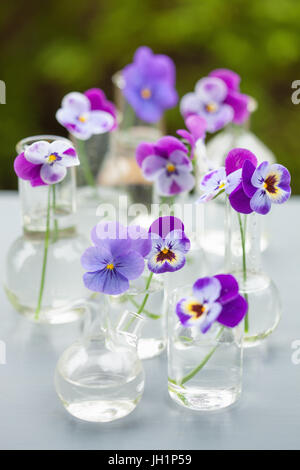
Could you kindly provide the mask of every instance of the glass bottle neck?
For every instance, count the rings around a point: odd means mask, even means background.
[[[245,280],[248,276],[248,274],[257,274],[261,272],[261,251],[260,242],[261,238],[260,217],[254,212],[250,214],[241,214],[232,209],[227,198],[226,205],[226,222],[225,226],[226,236],[226,246],[225,261],[226,271],[235,275],[240,280]]]

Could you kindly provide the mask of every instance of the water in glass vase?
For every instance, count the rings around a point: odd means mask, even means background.
[[[74,344],[65,351],[58,362],[55,374],[55,384],[57,393],[67,411],[72,415],[82,420],[93,422],[109,422],[124,417],[133,411],[139,402],[143,394],[145,378],[143,368],[136,351],[136,341],[141,318],[135,318],[134,314],[125,312],[115,332],[104,326],[107,322],[102,323],[102,327],[96,320],[97,331],[93,323],[93,336],[86,336],[84,340]],[[132,318],[136,321],[131,322]],[[131,327],[127,326],[132,323]]]

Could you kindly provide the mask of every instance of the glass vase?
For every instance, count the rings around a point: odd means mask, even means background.
[[[121,308],[132,311],[144,318],[144,326],[142,334],[138,342],[138,354],[141,359],[149,359],[162,353],[166,346],[166,318],[164,314],[165,310],[164,305],[165,299],[164,290],[163,275],[155,275],[146,269],[144,273],[139,279],[130,282],[130,289],[123,294],[108,297],[110,314],[113,324],[115,324],[116,319]]]
[[[227,328],[216,322],[211,327],[204,335],[198,327],[186,327],[181,324],[176,314],[176,305],[181,298],[192,295],[192,285],[186,285],[173,291],[170,298],[168,320],[168,389],[170,397],[178,404],[192,410],[205,411],[220,409],[231,405],[239,398],[242,388],[242,362],[243,354],[242,343],[243,329],[241,325],[235,328]]]
[[[107,422],[122,418],[130,413],[135,409],[143,394],[145,377],[142,365],[137,353],[137,342],[142,323],[142,317],[122,309],[118,312],[120,316],[114,330],[111,328],[106,306],[102,304],[84,304],[88,311],[83,338],[72,345],[63,353],[58,362],[55,373],[55,383],[56,391],[65,409],[72,415],[82,420],[93,422]]]
[[[153,142],[157,141],[163,134],[162,129],[162,123],[150,124],[139,119],[132,108],[123,96],[122,90],[124,86],[124,81],[121,71],[113,76],[113,81],[115,89],[115,100],[118,110],[118,128],[111,135],[110,148],[104,165],[103,170],[99,176],[99,181],[102,187],[112,187],[126,193],[128,198],[128,202],[132,204],[144,204],[149,211],[152,200],[152,184],[148,181],[144,179],[141,170],[136,161],[136,148],[142,141]],[[145,216],[143,215],[139,218],[135,213],[129,214],[130,221],[134,220],[135,222],[144,226],[148,224],[144,220]]]
[[[226,252],[225,265],[226,271],[232,274],[237,278],[240,288],[240,292],[248,302],[248,312],[244,321],[244,346],[249,347],[257,345],[265,338],[271,334],[277,326],[279,322],[281,314],[281,304],[278,291],[275,285],[268,275],[262,270],[261,263],[261,247],[260,242],[261,238],[260,234],[261,230],[260,225],[262,217],[254,212],[247,215],[238,213],[231,208],[229,201],[227,201],[226,210]]]
[[[74,302],[88,297],[88,292],[83,285],[80,258],[87,243],[84,237],[78,234],[75,223],[75,214],[76,210],[75,197],[76,186],[74,168],[69,168],[66,176],[63,181],[54,185],[48,185],[32,187],[29,181],[19,179],[19,192],[21,203],[23,234],[12,243],[7,254],[6,260],[4,286],[8,297],[15,309],[24,315],[29,319],[39,323],[47,323],[51,324],[72,322],[82,315],[82,310],[72,308]],[[50,142],[61,137],[47,136],[28,137],[17,144],[17,152],[21,153],[29,145],[39,140],[45,140]]]

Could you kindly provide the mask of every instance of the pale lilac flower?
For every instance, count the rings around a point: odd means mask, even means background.
[[[200,183],[200,188],[204,194],[199,198],[197,202],[201,203],[210,201],[215,197],[221,192],[225,191],[226,194],[230,194],[240,184],[243,170],[239,169],[228,175],[226,173],[225,167],[221,167],[209,172],[203,177]]]

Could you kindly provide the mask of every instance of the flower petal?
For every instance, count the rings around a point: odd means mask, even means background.
[[[220,314],[222,310],[222,307],[220,303],[216,302],[211,305],[210,304],[209,310],[206,316],[203,321],[200,325],[200,329],[202,333],[206,333],[210,328],[215,321],[218,320]]]
[[[204,77],[197,82],[195,87],[195,91],[197,96],[202,102],[207,103],[211,101],[219,103],[223,102],[228,92],[226,84],[223,81],[216,77]]]
[[[152,181],[157,178],[157,174],[162,171],[161,170],[165,168],[167,160],[165,158],[155,155],[151,155],[147,157],[143,160],[143,162],[141,168],[144,176],[147,180]]]
[[[227,180],[225,188],[225,192],[228,194],[231,194],[232,190],[233,192],[241,182],[242,180],[242,169],[239,169],[231,173],[227,176]]]
[[[53,153],[57,153],[62,159],[59,163],[64,166],[67,167],[77,166],[80,164],[75,148],[66,142],[62,140],[56,140],[50,144],[49,150],[49,154]]]
[[[179,150],[185,153],[188,153],[188,150],[186,146],[178,139],[172,136],[165,136],[160,139],[154,145],[154,150],[156,154],[166,158],[168,158],[174,151]]]
[[[264,161],[256,168],[251,177],[251,184],[256,188],[261,188],[266,178],[269,171],[270,167],[269,163],[266,161]]]
[[[250,205],[250,200],[251,200],[245,193],[243,189],[242,183],[240,183],[238,187],[229,195],[229,200],[232,207],[236,211],[241,213],[248,214],[253,212],[253,210]]]
[[[41,179],[40,175],[41,165],[36,165],[29,162],[25,157],[24,152],[17,156],[14,162],[14,169],[18,177],[25,180],[29,180],[33,187],[44,185],[47,184]]]
[[[185,153],[180,150],[174,150],[169,156],[169,157],[168,161],[172,162],[177,167],[183,167],[187,170],[192,171],[193,167],[192,163],[189,157]]]
[[[226,302],[230,301],[238,295],[239,291],[239,286],[237,281],[234,276],[233,276],[229,274],[220,274],[215,276],[214,277],[220,282],[221,286],[221,292],[218,301],[222,304],[226,303]]]
[[[207,126],[206,120],[203,117],[195,115],[190,115],[192,116],[187,117],[185,121],[185,124],[187,128],[195,139],[196,140],[205,138],[205,133]]]
[[[201,110],[201,101],[198,97],[195,92],[189,92],[183,96],[180,102],[180,111],[182,115],[186,118],[190,115],[198,114]]]
[[[128,235],[129,237],[132,241],[132,249],[136,251],[142,255],[140,256],[146,257],[149,253],[151,250],[152,246],[152,242],[150,238],[149,234],[143,227],[136,225],[132,225],[128,226]]]
[[[251,198],[255,193],[257,189],[253,184],[252,181],[253,176],[255,172],[256,171],[255,166],[250,160],[245,160],[243,165],[242,172],[242,186],[244,191],[246,195],[247,196]]]
[[[25,149],[24,154],[25,158],[30,162],[36,165],[39,165],[45,163],[45,161],[49,154],[49,150],[50,146],[49,142],[43,141],[42,140],[33,143]]]
[[[271,207],[271,202],[269,197],[264,189],[257,189],[257,190],[252,198],[251,197],[250,203],[251,209],[256,212],[263,215],[267,214],[270,211]]]
[[[176,308],[176,313],[181,323],[182,324],[188,326],[189,321],[191,316],[190,315],[187,307],[189,303],[190,305],[191,299],[183,298],[177,303]]]
[[[218,191],[223,188],[218,187],[223,183],[225,185],[226,177],[225,167],[220,167],[220,168],[212,171],[206,174],[202,179],[200,183],[200,189],[201,189],[207,193]]]
[[[178,250],[184,252],[182,253],[187,253],[190,249],[191,243],[190,245],[190,241],[182,230],[174,230],[170,232],[169,232],[165,239],[165,241],[167,245],[170,243],[172,247],[171,249],[177,252]]]
[[[97,272],[88,272],[84,274],[83,279],[85,286],[89,289],[95,292],[101,292],[105,294],[113,295],[117,295],[122,293],[129,289],[129,282],[120,272],[119,274],[116,270],[104,269]]]
[[[153,235],[157,235],[163,239],[165,239],[170,232],[177,230],[184,232],[184,225],[180,219],[176,217],[172,216],[163,216],[165,217],[160,217],[154,221],[151,225],[149,229],[149,233],[153,236]]]
[[[234,111],[234,113],[233,122],[239,125],[244,123],[249,117],[250,113],[248,109],[249,102],[249,98],[247,95],[240,93],[236,91],[229,91],[229,92],[224,102],[231,106]]]
[[[151,143],[147,142],[142,142],[137,146],[136,153],[136,160],[139,166],[141,167],[143,162],[145,159],[147,157],[155,154],[154,147],[155,146]]]
[[[165,260],[161,262],[157,260],[158,252],[154,252],[152,251],[148,257],[148,266],[149,270],[157,274],[161,274],[167,272],[174,272],[182,268],[185,264],[186,260],[185,256],[183,252],[178,250],[179,251],[174,252],[175,256],[172,261]]]
[[[84,94],[89,100],[90,102],[90,108],[92,111],[97,110],[105,111],[112,115],[115,119],[116,115],[116,109],[114,104],[108,100],[107,99],[104,92],[99,88],[92,88],[85,91]]]
[[[217,300],[220,295],[221,291],[221,285],[218,279],[214,277],[204,277],[199,279],[194,283],[193,288],[193,292],[194,296],[198,299],[200,303],[208,303],[210,304]]]
[[[217,319],[218,322],[227,327],[233,328],[239,324],[246,315],[248,309],[248,305],[245,299],[240,294],[232,300],[224,304],[223,304],[221,312]]]
[[[211,77],[216,77],[224,81],[227,86],[228,90],[234,90],[238,91],[239,89],[240,80],[240,76],[236,73],[228,69],[223,68],[219,68],[212,71],[209,75]]]
[[[96,135],[105,133],[111,131],[115,123],[115,121],[112,115],[106,112],[102,111],[91,111],[89,115],[88,122],[88,129],[89,127],[91,133]]]
[[[65,108],[69,110],[69,111],[74,117],[89,111],[90,109],[90,102],[88,98],[83,94],[78,92],[73,92],[66,94],[62,101],[62,108]]]
[[[126,278],[130,280],[137,279],[143,273],[145,265],[143,257],[136,251],[132,250],[124,255],[119,255],[118,257],[114,257],[114,263],[116,270],[120,273]]]
[[[253,165],[257,166],[257,159],[255,155],[250,151],[246,149],[242,148],[233,148],[228,154],[225,161],[226,174],[228,175],[233,172],[240,168],[242,168],[244,163],[246,160],[250,160],[253,164]]]
[[[81,264],[85,270],[91,272],[95,272],[100,270],[106,268],[107,264],[111,264],[113,261],[113,256],[110,251],[105,248],[107,247],[103,246],[95,246],[87,248],[83,254],[81,258]]]
[[[49,164],[43,164],[41,168],[40,175],[42,180],[47,184],[55,184],[61,181],[66,177],[67,171],[66,167],[62,165],[59,163],[55,163],[51,165]]]

